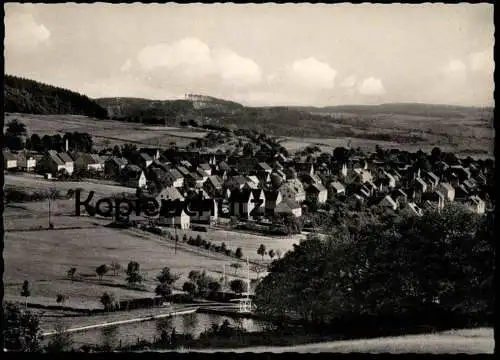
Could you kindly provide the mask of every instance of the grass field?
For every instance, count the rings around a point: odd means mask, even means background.
[[[159,236],[135,230],[120,230],[104,227],[110,220],[87,217],[74,217],[75,199],[58,199],[51,202],[51,221],[54,225],[55,230],[46,230],[49,222],[48,215],[49,205],[48,201],[7,204],[4,212],[5,236],[5,291],[7,300],[24,301],[20,296],[20,286],[25,279],[31,282],[33,289],[28,302],[54,306],[57,294],[65,294],[70,296],[66,306],[81,308],[91,308],[100,307],[99,296],[106,291],[111,292],[120,299],[125,299],[150,296],[156,284],[155,277],[165,265],[183,276],[177,283],[177,287],[181,287],[191,269],[204,271],[218,279],[222,276],[224,264],[230,281],[233,276],[228,267],[236,259],[181,243],[176,248],[174,243]],[[6,175],[6,186],[28,189],[54,188],[64,194],[67,190],[79,187],[84,189],[83,197],[92,189],[100,197],[123,191],[130,192],[135,190],[115,186],[78,182],[54,182],[30,176]],[[262,242],[269,248],[287,250],[291,248],[293,241],[217,230],[201,235],[217,243],[225,242],[228,248],[242,247],[244,252],[252,259],[257,258],[256,249]],[[107,276],[100,282],[95,275],[95,268],[102,264],[110,264],[114,261],[118,262],[124,267],[132,260],[138,261],[147,280],[145,284],[147,291],[130,290],[125,287],[125,276],[123,272],[118,276]],[[72,267],[77,267],[78,282],[66,278],[66,272]],[[236,277],[243,277],[241,270]],[[258,275],[251,272],[252,279]],[[44,229],[34,230],[39,227]]]
[[[26,125],[29,135],[36,133],[41,136],[46,135],[63,134],[66,132],[86,132],[90,134],[94,137],[94,143],[97,148],[118,145],[122,145],[126,143],[133,143],[139,146],[159,146],[166,147],[175,142],[177,146],[184,146],[193,141],[206,135],[206,131],[194,130],[190,128],[160,127],[144,126],[140,124],[129,123],[110,120],[100,120],[78,115],[44,115],[22,114],[5,114],[5,124],[9,123],[12,119],[17,119]]]
[[[57,294],[67,294],[70,298],[66,306],[91,308],[100,306],[98,298],[105,291],[112,292],[120,299],[151,296],[156,283],[155,277],[163,267],[168,266],[175,272],[182,273],[182,278],[177,284],[181,287],[190,270],[205,270],[217,278],[222,274],[223,264],[229,265],[233,260],[219,254],[210,254],[193,249],[187,245],[179,244],[175,253],[173,243],[150,234],[94,226],[82,229],[11,232],[6,232],[4,253],[6,268],[4,276],[6,299],[22,301],[19,295],[21,285],[24,280],[29,280],[33,287],[29,302],[54,305]],[[109,264],[113,261],[119,262],[124,267],[132,260],[139,262],[142,271],[147,279],[144,284],[149,291],[145,292],[132,290],[114,286],[125,284],[125,276],[123,272],[118,276],[107,275],[102,282],[95,277],[95,268],[102,264]],[[66,278],[66,270],[76,266],[81,281],[72,281]],[[82,225],[83,219],[73,218],[74,225]]]
[[[421,144],[401,143],[352,137],[334,138],[307,138],[289,137],[283,139],[280,143],[289,151],[293,153],[303,149],[308,146],[318,146],[322,151],[331,153],[336,147],[348,147],[350,141],[352,148],[360,148],[364,151],[371,152],[375,151],[375,147],[378,145],[385,149],[396,148],[400,150],[404,150],[414,152],[421,150],[425,152],[430,152],[437,145],[442,151],[453,152],[460,156],[466,157],[467,155],[480,158],[493,157],[493,138],[484,139],[479,141],[477,140],[471,140],[466,145],[462,146],[456,146],[439,143],[438,141]],[[483,154],[478,154],[477,151],[483,151]],[[470,146],[467,148],[463,147]]]
[[[285,347],[252,347],[228,349],[206,349],[200,350],[208,353],[217,352],[251,352],[260,353],[264,352],[279,353],[291,352],[302,353],[321,353],[325,352],[340,353],[379,353],[402,354],[406,353],[429,354],[492,354],[494,349],[493,328],[480,328],[478,329],[466,329],[447,331],[434,334],[400,336],[396,337],[389,337],[343,341],[335,341]]]

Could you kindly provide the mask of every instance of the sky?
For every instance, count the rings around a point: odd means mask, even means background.
[[[412,102],[475,106],[493,106],[494,78],[494,25],[492,4],[393,4],[387,5],[365,4],[191,4],[25,4],[5,3],[5,73],[21,76],[77,91],[93,98],[122,96],[155,99],[183,98],[186,93],[203,94],[236,101],[250,106],[283,105],[302,105],[321,106],[351,104],[374,104],[396,102]]]

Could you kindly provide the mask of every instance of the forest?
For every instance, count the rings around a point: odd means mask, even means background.
[[[9,75],[5,75],[4,80],[4,112],[17,113],[26,113],[46,115],[63,114],[84,115],[101,119],[105,119],[108,117],[107,110],[100,106],[93,100],[86,96],[73,91],[46,84],[36,81]]]

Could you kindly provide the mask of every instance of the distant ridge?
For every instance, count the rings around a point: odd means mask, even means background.
[[[5,75],[4,80],[4,112],[28,113],[45,115],[60,114],[65,114],[84,115],[104,119],[108,117],[107,111],[93,100],[86,96],[70,90],[15,76],[9,75]]]

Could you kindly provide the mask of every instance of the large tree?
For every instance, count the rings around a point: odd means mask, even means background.
[[[436,322],[436,313],[445,318],[461,321],[469,320],[485,323],[493,308],[493,291],[492,282],[494,251],[494,243],[491,228],[492,221],[482,220],[458,205],[450,205],[440,213],[428,212],[422,218],[408,215],[398,216],[391,214],[346,214],[343,225],[333,225],[325,230],[329,235],[325,240],[314,237],[295,246],[293,250],[271,264],[268,275],[257,287],[255,300],[260,312],[270,317],[278,318],[293,314],[310,322],[335,325],[341,321],[353,321],[363,316],[383,322],[390,318],[405,322],[409,326],[422,322]]]
[[[41,335],[40,324],[40,320],[39,316],[28,311],[22,310],[16,305],[11,303],[4,303],[3,307],[2,332],[3,330],[4,348],[5,348],[11,351],[36,352],[40,350],[40,341]]]

